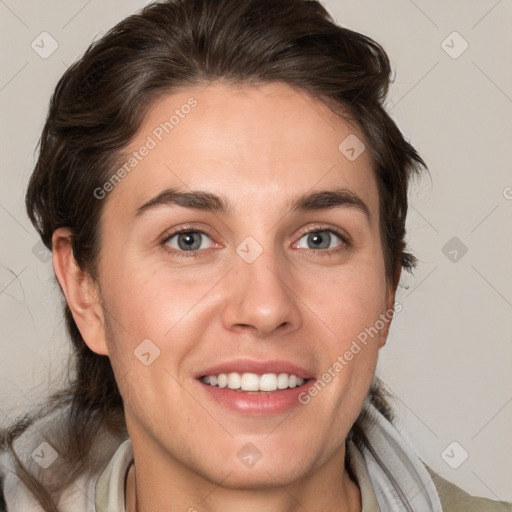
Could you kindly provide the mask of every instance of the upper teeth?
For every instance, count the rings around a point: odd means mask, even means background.
[[[277,389],[293,388],[304,384],[305,380],[292,374],[282,373],[278,374],[270,373],[259,375],[252,373],[245,373],[241,374],[234,372],[228,374],[222,373],[218,375],[213,375],[202,377],[200,381],[213,386],[217,386],[221,388],[240,389],[244,391],[274,391]]]

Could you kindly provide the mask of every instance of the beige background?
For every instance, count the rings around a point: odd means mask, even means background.
[[[388,344],[382,352],[378,371],[395,395],[401,425],[418,452],[431,467],[472,494],[512,501],[512,166],[510,156],[512,137],[512,2],[508,0],[454,1],[371,0],[357,1],[328,0],[324,2],[339,23],[377,39],[389,53],[396,74],[388,105],[393,118],[426,160],[432,176],[413,188],[408,226],[411,247],[421,261],[414,277],[405,276],[397,296],[403,307],[394,322]],[[0,220],[2,239],[0,246],[0,419],[2,423],[23,411],[46,393],[50,382],[54,389],[65,371],[67,345],[60,313],[60,300],[47,252],[39,250],[38,239],[25,214],[23,196],[34,160],[34,150],[46,113],[49,97],[59,77],[87,46],[91,39],[145,3],[133,0],[83,1],[0,0],[1,47],[0,58],[1,152]],[[30,45],[43,32],[48,32],[59,47],[45,60]],[[443,250],[444,245],[455,236],[457,240]]]

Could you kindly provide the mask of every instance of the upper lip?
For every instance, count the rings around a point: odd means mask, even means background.
[[[218,375],[222,373],[227,374],[233,372],[241,374],[246,373],[253,373],[261,375],[267,373],[273,373],[278,374],[283,373],[292,374],[304,379],[309,379],[313,377],[312,373],[305,369],[293,363],[283,360],[270,360],[262,361],[247,359],[240,359],[223,362],[200,371],[193,376],[196,378],[212,375]]]

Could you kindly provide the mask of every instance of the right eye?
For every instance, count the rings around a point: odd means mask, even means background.
[[[205,237],[211,241],[211,238],[205,233],[201,231],[186,229],[188,230],[183,230],[172,233],[163,240],[162,244],[171,248],[179,252],[187,252],[192,253],[209,248],[205,246]],[[190,254],[190,256],[194,256],[197,254]]]

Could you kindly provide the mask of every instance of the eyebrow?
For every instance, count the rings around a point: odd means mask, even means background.
[[[214,213],[230,213],[233,209],[232,204],[224,197],[205,191],[184,191],[177,188],[171,188],[165,190],[136,209],[136,216],[140,216],[151,210],[166,206],[177,206]],[[294,199],[287,205],[291,212],[300,212],[317,211],[338,208],[353,208],[362,212],[370,224],[371,216],[369,208],[361,198],[350,190],[340,188],[338,189],[309,192]]]

